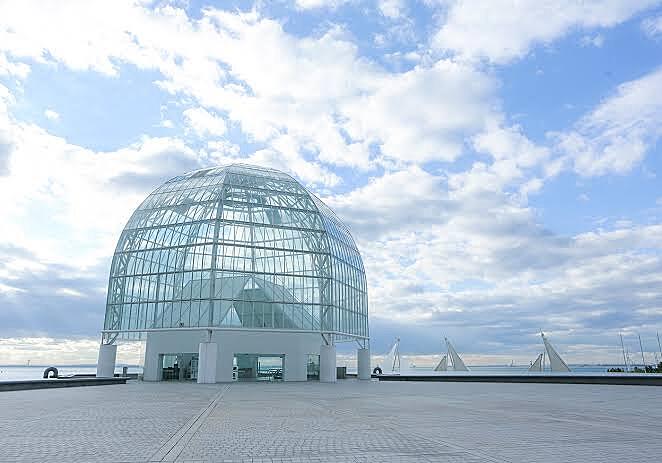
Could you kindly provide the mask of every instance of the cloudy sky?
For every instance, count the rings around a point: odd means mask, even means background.
[[[103,317],[109,264],[116,241],[128,217],[144,196],[170,177],[192,169],[241,161],[287,170],[326,201],[350,225],[365,260],[369,285],[373,353],[383,351],[398,334],[405,352],[429,355],[441,351],[441,339],[447,335],[472,362],[532,360],[540,350],[539,329],[545,330],[569,362],[619,361],[621,331],[630,350],[637,353],[640,333],[652,362],[662,321],[662,3],[656,0],[284,0],[268,2],[0,0],[0,363],[94,361]]]

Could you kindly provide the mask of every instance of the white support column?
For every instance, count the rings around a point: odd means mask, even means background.
[[[100,378],[105,378],[114,377],[115,364],[116,362],[117,345],[113,344],[100,344],[97,366],[97,372],[96,376]]]
[[[288,353],[284,356],[283,369],[283,377],[284,381],[307,381],[307,355],[298,351]]]
[[[162,377],[162,359],[159,354],[158,334],[152,333],[148,333],[146,338],[143,371],[143,381],[160,381]]]
[[[229,343],[221,338],[219,341],[219,347],[218,356],[216,364],[216,382],[221,383],[233,382],[233,373],[234,353]]]
[[[320,347],[320,382],[337,382],[336,357],[336,349],[335,345],[328,345],[322,344]]]
[[[199,345],[199,349],[198,372],[197,383],[202,384],[209,384],[216,383],[216,373],[218,350],[218,344],[211,342],[201,342]]]
[[[359,348],[357,351],[357,360],[358,380],[371,380],[371,367],[370,348]]]

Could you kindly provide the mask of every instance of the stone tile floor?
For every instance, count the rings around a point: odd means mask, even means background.
[[[360,382],[349,380],[333,384],[309,383],[246,383],[227,385],[200,385],[189,383],[149,383],[0,393],[0,461],[141,462],[145,461],[362,462],[380,461],[463,462],[620,462],[657,461],[662,452],[662,387],[543,384],[521,384]]]

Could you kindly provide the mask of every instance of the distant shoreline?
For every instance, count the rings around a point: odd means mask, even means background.
[[[46,368],[52,366],[67,368],[96,368],[97,364],[69,364],[52,363],[48,364],[33,364],[29,365],[21,364],[0,364],[0,368],[16,368],[21,367],[30,368],[41,367]],[[468,367],[473,368],[527,368],[531,365],[525,364],[516,364],[512,365],[502,364],[495,364],[475,365],[467,364]],[[579,363],[575,364],[569,364],[570,367],[622,367],[624,364],[612,363]],[[115,366],[120,367],[126,366],[132,368],[138,368],[143,366],[136,364],[117,363]],[[424,369],[433,368],[435,365],[429,365],[427,366],[421,365],[413,367],[415,369]],[[629,366],[641,366],[641,364],[633,363]]]

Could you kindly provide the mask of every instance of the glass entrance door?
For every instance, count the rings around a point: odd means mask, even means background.
[[[308,354],[307,371],[307,381],[315,380],[319,380],[320,368],[320,355],[316,354]]]
[[[235,363],[237,370],[237,380],[242,381],[279,381],[283,380],[283,375],[284,355],[254,354],[235,354]]]
[[[162,381],[177,381],[196,380],[198,371],[198,353],[171,353],[160,355],[162,372],[161,377]]]

